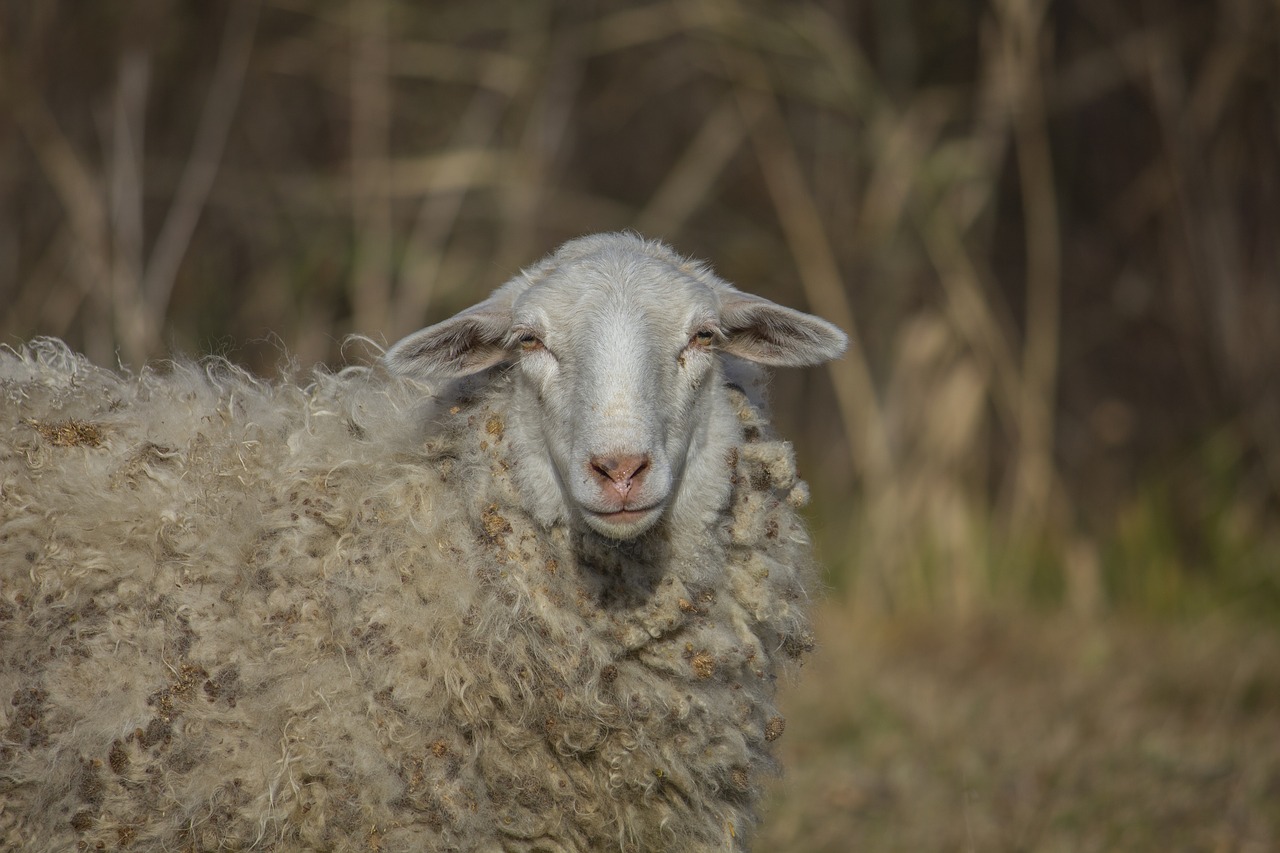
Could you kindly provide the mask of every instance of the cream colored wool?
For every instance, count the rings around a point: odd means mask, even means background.
[[[700,851],[748,849],[762,777],[774,769],[769,746],[784,730],[773,699],[779,673],[811,647],[806,592],[813,582],[809,542],[793,508],[806,498],[788,445],[773,438],[760,413],[735,392],[743,438],[724,461],[732,496],[700,543],[676,553],[658,529],[627,543],[539,525],[519,506],[504,421],[511,377],[496,369],[466,397],[424,400],[424,388],[369,367],[316,376],[309,387],[261,382],[218,360],[129,376],[95,368],[55,341],[0,354],[0,849],[30,850]]]

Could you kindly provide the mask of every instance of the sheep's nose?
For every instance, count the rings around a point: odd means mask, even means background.
[[[640,485],[649,469],[650,457],[646,454],[594,456],[589,460],[592,472],[599,481],[601,487],[613,487],[624,499],[631,489]]]

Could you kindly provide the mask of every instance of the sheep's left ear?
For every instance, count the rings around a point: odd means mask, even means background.
[[[847,345],[847,336],[832,324],[811,315],[778,305],[768,300],[736,290],[721,293],[721,330],[726,337],[719,346],[723,351],[746,360],[764,365],[797,367],[817,365],[836,358],[843,353]]]
[[[406,336],[384,354],[383,361],[393,374],[423,379],[454,379],[477,373],[501,363],[511,355],[507,343],[512,321],[512,308],[515,297],[521,288],[514,281],[495,292],[490,298],[444,321]]]

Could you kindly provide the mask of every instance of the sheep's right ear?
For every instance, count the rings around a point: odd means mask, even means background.
[[[847,347],[847,336],[831,323],[814,316],[776,304],[768,300],[725,286],[721,288],[721,321],[725,337],[721,347],[725,352],[758,364],[777,367],[800,367],[817,365],[839,357]]]
[[[423,379],[453,379],[473,374],[501,363],[511,355],[506,343],[511,326],[515,288],[503,287],[487,300],[463,311],[451,318],[407,336],[391,347],[383,356],[383,362],[393,374]]]

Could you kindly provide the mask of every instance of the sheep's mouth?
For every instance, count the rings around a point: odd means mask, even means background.
[[[647,519],[651,514],[660,510],[662,505],[654,505],[644,508],[633,508],[610,512],[590,511],[592,515],[601,520],[614,525],[630,525]]]
[[[648,530],[659,518],[663,509],[663,504],[659,503],[640,508],[628,508],[616,511],[603,512],[584,508],[587,522],[599,533],[609,538],[624,540],[636,537]]]

